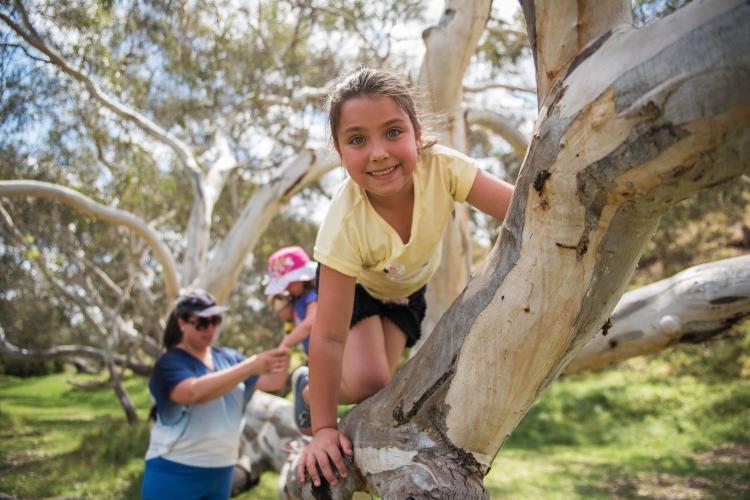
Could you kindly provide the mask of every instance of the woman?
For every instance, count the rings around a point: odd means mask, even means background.
[[[287,350],[280,347],[247,357],[232,349],[211,347],[227,307],[219,306],[208,292],[196,288],[179,299],[164,331],[164,344],[167,350],[156,362],[149,384],[149,389],[156,403],[157,420],[152,429],[147,453],[142,494],[143,499],[225,499],[230,497],[232,468],[238,457],[240,437],[244,424],[244,409],[255,389],[270,391],[282,388],[287,375],[289,358]]]

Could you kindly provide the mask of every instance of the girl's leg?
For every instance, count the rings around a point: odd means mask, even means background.
[[[391,376],[393,375],[406,345],[406,335],[397,325],[387,318],[383,318],[382,322],[383,326],[385,342],[385,350]]]
[[[357,403],[373,394],[385,386],[390,379],[392,374],[387,347],[394,342],[387,342],[382,318],[378,316],[370,316],[356,323],[349,332],[343,356],[342,371],[342,379],[339,398],[339,403]]]

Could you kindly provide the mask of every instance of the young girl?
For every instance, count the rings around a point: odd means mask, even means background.
[[[306,469],[316,486],[321,485],[317,465],[330,484],[337,483],[330,461],[344,478],[348,472],[340,451],[352,455],[351,441],[337,430],[337,403],[356,403],[377,392],[390,380],[403,349],[414,344],[420,335],[420,325],[425,313],[425,285],[440,262],[441,242],[445,227],[451,219],[455,201],[466,202],[501,221],[505,217],[513,189],[510,185],[478,169],[471,159],[458,152],[425,141],[409,88],[398,78],[384,71],[364,68],[345,78],[333,91],[329,99],[329,123],[334,144],[349,175],[333,199],[316,240],[314,257],[320,264],[317,316],[311,333],[309,386],[302,394],[311,406],[313,439],[302,454],[297,471],[301,482]]]
[[[288,293],[290,298],[294,327],[282,340],[280,347],[291,348],[301,342],[305,353],[308,354],[309,348],[309,337],[316,313],[317,294],[315,288],[315,281],[317,264],[311,261],[302,247],[294,246],[281,248],[269,257],[268,264],[268,272],[269,282],[265,291],[267,295],[272,296]]]

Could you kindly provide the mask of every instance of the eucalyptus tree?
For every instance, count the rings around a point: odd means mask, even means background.
[[[420,349],[383,390],[354,408],[339,425],[353,441],[352,473],[337,483],[314,492],[310,482],[300,485],[291,466],[284,493],[291,496],[349,498],[354,491],[367,491],[385,498],[487,498],[482,481],[498,451],[539,394],[557,378],[598,330],[604,328],[663,212],[681,200],[750,171],[750,99],[745,78],[750,61],[750,6],[746,1],[694,2],[661,20],[639,29],[634,28],[630,2],[521,0],[535,61],[539,114],[506,220],[494,249]],[[439,27],[452,50],[461,53],[489,13],[489,2],[449,2]],[[717,298],[720,303],[739,300],[734,296]]]
[[[116,360],[115,352],[147,360],[158,354],[159,324],[181,288],[198,285],[213,291],[219,301],[226,301],[271,219],[287,201],[338,163],[322,135],[321,105],[331,81],[343,70],[360,63],[380,65],[391,59],[392,38],[381,35],[421,14],[417,2],[332,2],[262,1],[247,4],[221,0],[180,4],[169,2],[17,1],[0,6],[0,45],[3,159],[0,186],[3,259],[24,279],[3,281],[3,296],[8,305],[34,291],[37,308],[56,308],[72,333],[66,340],[103,348],[97,356]],[[30,346],[24,339],[36,331],[32,314],[9,326],[8,339]],[[254,285],[248,282],[241,291],[245,298]]]

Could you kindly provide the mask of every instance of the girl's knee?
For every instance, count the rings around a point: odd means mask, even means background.
[[[390,373],[386,372],[381,373],[374,373],[362,380],[359,388],[362,400],[374,394],[387,385],[391,378]]]

